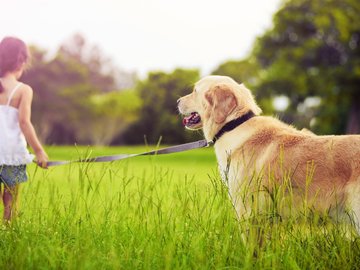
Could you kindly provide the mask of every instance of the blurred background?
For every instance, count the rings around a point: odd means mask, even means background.
[[[360,133],[360,0],[258,0],[246,1],[242,0],[206,1],[124,0],[84,1],[16,0],[8,1],[0,0],[1,7],[0,26],[0,38],[7,36],[16,36],[24,40],[30,47],[32,55],[32,66],[21,79],[33,87],[34,95],[32,120],[42,141],[47,144],[75,144],[107,145],[157,143],[160,139],[162,144],[177,144],[201,138],[201,132],[190,132],[185,130],[176,108],[176,100],[191,91],[195,82],[203,76],[211,74],[228,75],[251,89],[263,111],[299,128],[307,128],[318,134],[333,134]]]

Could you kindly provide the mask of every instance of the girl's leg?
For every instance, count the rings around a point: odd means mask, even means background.
[[[10,222],[12,218],[16,216],[17,212],[17,200],[19,192],[19,186],[17,183],[16,185],[11,187],[5,186],[4,187],[3,197],[4,209],[4,217],[3,215],[4,222]]]

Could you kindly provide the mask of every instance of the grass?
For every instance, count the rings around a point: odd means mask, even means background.
[[[307,219],[303,221],[293,218],[285,220],[272,216],[255,216],[247,220],[238,220],[218,174],[213,149],[209,148],[181,153],[154,157],[144,156],[117,162],[92,164],[73,164],[42,170],[30,165],[28,169],[30,180],[22,185],[20,217],[9,227],[3,226],[0,232],[0,269],[357,269],[360,264],[360,239],[347,226],[330,222],[326,218]],[[80,157],[126,153],[139,153],[150,149],[143,147],[88,148],[84,147],[49,147],[48,152],[53,159],[76,159]]]

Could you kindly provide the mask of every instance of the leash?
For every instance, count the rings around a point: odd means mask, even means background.
[[[125,159],[138,156],[153,155],[158,155],[167,154],[186,151],[194,149],[206,147],[212,145],[225,133],[234,129],[248,120],[255,116],[255,115],[251,110],[244,115],[225,124],[214,137],[213,141],[207,142],[205,139],[197,141],[183,144],[152,151],[135,154],[123,154],[104,156],[74,160],[74,161],[67,160],[61,161],[48,161],[47,164],[48,167],[52,166],[56,166],[68,164],[73,163],[83,163],[104,162],[108,162]]]
[[[165,148],[157,150],[154,150],[137,154],[123,154],[104,156],[74,160],[74,161],[67,160],[59,161],[48,161],[47,164],[48,167],[52,166],[56,166],[68,164],[73,163],[83,163],[104,162],[108,162],[125,159],[138,156],[154,155],[158,155],[167,154],[186,151],[194,149],[206,147],[212,144],[205,140],[201,140],[192,142]]]

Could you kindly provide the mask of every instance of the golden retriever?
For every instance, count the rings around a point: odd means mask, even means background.
[[[266,116],[260,116],[261,110],[256,103],[251,93],[243,84],[239,84],[229,77],[223,76],[207,76],[196,83],[192,93],[178,99],[178,111],[185,116],[183,122],[188,129],[198,129],[202,128],[205,139],[209,142],[214,142],[214,147],[219,167],[223,180],[227,186],[233,204],[239,217],[248,215],[253,209],[249,209],[249,199],[252,193],[259,188],[268,192],[275,192],[275,186],[286,186],[284,194],[291,195],[291,205],[296,206],[303,204],[310,208],[324,212],[334,212],[338,215],[351,213],[359,233],[360,203],[360,136],[356,135],[338,136],[318,136],[308,131],[300,131],[272,117]],[[258,206],[267,207],[260,202]]]

